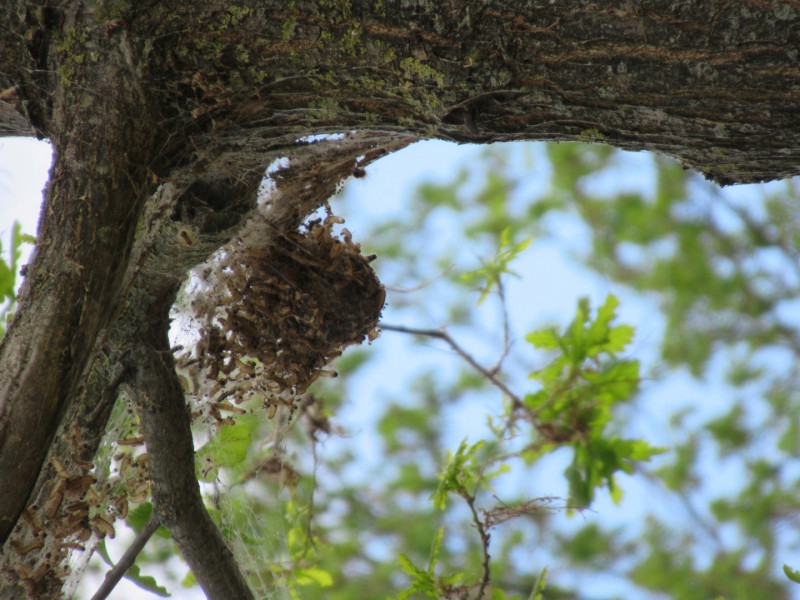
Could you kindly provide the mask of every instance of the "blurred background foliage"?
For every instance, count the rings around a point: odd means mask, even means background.
[[[317,383],[295,412],[281,412],[271,420],[246,415],[198,454],[215,462],[213,471],[203,471],[207,497],[252,581],[269,597],[320,598],[476,598],[565,599],[657,598],[749,600],[799,597],[781,565],[799,566],[800,454],[800,201],[798,180],[721,190],[665,158],[626,154],[603,145],[511,145],[484,148],[447,181],[422,181],[401,207],[381,207],[382,197],[356,202],[346,187],[332,205],[367,253],[388,290],[382,337],[372,345],[348,350],[335,366],[340,376]],[[160,583],[178,594],[181,575],[168,536],[155,536],[137,561],[143,573],[166,564]],[[559,312],[539,306],[556,288],[566,265],[591,284]],[[128,517],[132,529],[144,526],[147,503]]]
[[[0,240],[0,339],[2,339],[8,324],[16,308],[17,288],[17,277],[23,244],[35,244],[35,238],[30,235],[22,233],[20,223],[14,222],[11,227],[11,233],[8,251],[8,257],[6,261],[6,253],[3,249],[3,245]]]

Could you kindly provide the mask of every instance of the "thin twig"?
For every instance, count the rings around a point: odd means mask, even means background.
[[[480,587],[476,598],[483,598],[485,590],[491,581],[490,560],[491,557],[489,551],[490,535],[480,518],[475,507],[475,497],[464,490],[462,496],[467,503],[471,512],[474,523],[478,531],[481,540],[483,557],[482,567],[483,571]]]
[[[310,549],[316,549],[316,542],[313,533],[315,502],[317,483],[317,474],[319,467],[319,461],[317,449],[318,442],[312,438],[311,442],[313,461],[311,488],[310,497],[308,503],[308,517],[306,523],[306,540],[301,558],[304,558]]]
[[[716,526],[711,524],[697,509],[685,492],[670,489],[663,480],[659,478],[640,465],[634,467],[636,474],[643,476],[645,480],[655,487],[659,487],[660,491],[665,489],[675,495],[688,515],[695,523],[719,548],[724,547]]]
[[[496,374],[482,366],[451,337],[445,330],[439,329],[420,329],[382,323],[378,326],[383,330],[392,331],[417,335],[440,339],[446,343],[471,366],[485,377],[496,387],[509,397],[512,402],[515,409],[523,409],[525,406],[521,398],[511,390],[498,378]]]
[[[412,293],[430,287],[431,285],[447,276],[451,275],[453,268],[449,268],[444,270],[439,274],[432,278],[410,287],[402,287],[385,285],[386,290],[389,291],[399,293]]]
[[[503,334],[503,350],[495,365],[489,371],[492,373],[498,373],[502,365],[509,353],[511,348],[511,340],[508,310],[502,278],[498,278],[497,283],[497,292],[499,299],[501,309],[501,313]]]
[[[103,600],[108,597],[111,592],[134,563],[139,554],[160,525],[160,522],[154,511],[144,526],[139,532],[132,543],[125,552],[118,562],[108,571],[102,584],[92,598],[92,600]]]

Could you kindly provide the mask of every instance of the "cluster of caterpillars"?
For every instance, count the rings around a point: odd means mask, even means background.
[[[215,267],[217,275],[212,294],[214,317],[202,331],[195,353],[204,369],[204,380],[215,382],[212,396],[220,397],[220,405],[212,404],[210,414],[220,422],[233,419],[226,414],[238,412],[235,406],[256,395],[262,398],[271,418],[280,406],[294,407],[294,403],[317,378],[336,375],[325,367],[347,347],[377,337],[376,327],[385,301],[385,291],[370,265],[375,256],[364,256],[346,228],[337,236],[333,228],[343,223],[342,219],[331,214],[329,208],[326,216],[308,221],[301,230],[277,234],[263,247],[233,251]],[[203,299],[202,309],[209,310],[208,296]]]
[[[9,542],[10,549],[20,557],[14,567],[29,597],[39,597],[51,584],[57,587],[66,574],[63,563],[70,551],[84,551],[93,535],[98,540],[115,536],[114,520],[127,517],[130,492],[112,490],[137,490],[139,503],[146,498],[149,485],[146,475],[146,454],[142,454],[133,462],[128,454],[119,454],[118,459],[120,478],[125,470],[129,479],[132,472],[136,473],[135,481],[125,481],[125,487],[115,485],[110,481],[100,483],[94,473],[94,465],[73,456],[69,467],[56,457],[51,460],[53,475],[46,488],[41,505],[32,505],[23,512]],[[29,562],[27,555],[33,557]]]

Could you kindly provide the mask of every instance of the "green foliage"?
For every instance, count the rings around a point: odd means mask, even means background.
[[[481,267],[461,274],[461,280],[469,284],[480,282],[482,289],[478,304],[482,303],[493,289],[500,285],[501,277],[507,275],[520,276],[510,269],[509,265],[517,256],[529,246],[532,240],[524,240],[516,244],[512,244],[510,228],[502,229],[497,254],[489,261]]]
[[[767,250],[791,255],[798,242],[796,191],[791,185],[765,199],[765,215],[759,216],[691,177],[673,162],[655,160],[649,191],[627,187],[615,194],[597,194],[599,178],[623,180],[619,172],[631,169],[624,155],[607,147],[560,144],[546,147],[552,172],[548,189],[528,203],[511,197],[523,185],[507,153],[495,148],[485,152],[485,167],[474,160],[448,184],[424,184],[400,218],[379,225],[367,247],[381,256],[377,264],[391,274],[390,283],[411,288],[430,281],[420,295],[432,299],[434,307],[452,303],[435,314],[454,316],[449,322],[463,328],[482,319],[449,293],[447,285],[477,284],[485,301],[491,291],[507,294],[505,275],[513,268],[510,260],[494,271],[503,250],[533,237],[544,242],[558,235],[550,226],[557,218],[581,219],[590,246],[580,258],[604,277],[657,300],[663,310],[665,327],[661,356],[644,376],[639,360],[628,357],[634,329],[613,322],[618,302],[608,298],[593,319],[586,300],[565,328],[538,327],[525,338],[532,348],[552,354],[546,364],[530,373],[538,388],[523,396],[524,410],[510,402],[511,422],[493,418],[492,434],[471,444],[462,443],[447,461],[432,500],[449,514],[459,509],[449,496],[464,490],[480,503],[486,492],[480,485],[481,469],[503,464],[511,439],[527,441],[514,445],[534,470],[567,447],[573,452],[566,471],[571,498],[567,506],[584,506],[602,486],[624,507],[616,475],[643,477],[653,497],[691,507],[683,516],[690,526],[665,525],[663,515],[630,525],[624,530],[604,528],[602,517],[581,535],[558,535],[559,544],[546,543],[553,554],[598,571],[627,572],[635,597],[653,590],[683,598],[683,582],[706,581],[696,597],[786,597],[776,577],[774,554],[779,547],[774,531],[783,514],[797,514],[790,479],[780,492],[772,489],[783,475],[770,466],[800,447],[800,420],[793,417],[798,399],[795,370],[771,370],[759,356],[772,348],[795,348],[796,322],[790,327],[775,318],[780,305],[798,294],[783,265],[773,266],[757,258]],[[487,381],[465,368],[449,384],[441,372],[425,392],[418,389],[414,396],[436,400],[391,404],[380,424],[392,460],[414,462],[414,492],[422,490],[419,463],[427,459],[421,447],[440,439],[434,428],[448,424],[444,406],[457,405],[458,398],[486,394]],[[680,397],[664,415],[664,427],[679,433],[668,453],[654,461],[664,443],[625,434],[629,420],[642,410],[641,382],[656,387],[659,378],[685,367],[698,377],[708,374],[712,359],[731,366],[722,376],[737,386],[730,401],[710,413],[701,402],[689,407]],[[715,500],[704,458],[710,451],[737,461],[764,441],[763,427],[775,432],[772,459],[746,462],[742,489]],[[751,547],[765,548],[765,554],[755,563],[728,541],[703,539],[724,522],[733,524]],[[437,224],[444,218],[461,222],[463,237],[429,250],[422,261],[415,251],[435,236]],[[441,572],[475,573],[455,564],[445,551],[440,558]],[[644,554],[624,539],[651,530],[661,533],[645,536]],[[745,399],[772,406],[756,420]],[[459,249],[469,246],[472,256],[490,256],[475,267]],[[404,311],[417,304],[402,297],[389,299]],[[543,527],[552,519],[534,511],[541,523]],[[529,424],[533,426],[523,437],[518,430]],[[716,204],[703,206],[703,194]],[[499,546],[492,559],[502,561]],[[448,526],[446,540],[457,531]],[[515,264],[526,256],[516,251]]]
[[[443,511],[447,506],[447,499],[450,493],[455,493],[459,495],[469,495],[469,488],[474,488],[480,477],[480,463],[477,456],[478,452],[485,446],[485,441],[480,441],[472,445],[468,445],[465,439],[459,446],[458,450],[449,457],[444,469],[439,477],[441,483],[432,497],[435,508]]]
[[[294,578],[298,586],[306,586],[314,584],[324,588],[329,587],[333,585],[333,579],[330,573],[324,570],[317,568],[303,568],[301,567],[294,570]]]
[[[14,222],[12,226],[11,240],[9,254],[9,262],[5,261],[3,257],[2,242],[0,242],[0,338],[2,338],[16,306],[16,277],[23,243],[35,244],[35,238],[27,234],[22,234],[20,223]]]
[[[234,468],[244,461],[253,440],[253,433],[259,423],[259,419],[254,415],[243,415],[237,421],[235,425],[229,425],[221,428],[210,442],[199,449],[196,453],[196,461],[198,473],[202,480],[209,482],[217,479],[219,467]]]
[[[432,544],[428,566],[425,570],[416,567],[410,559],[401,553],[398,560],[398,563],[405,573],[409,575],[411,580],[409,587],[398,595],[399,600],[411,597],[415,594],[420,594],[436,600],[440,597],[434,571],[441,547],[442,541],[444,534],[444,528],[439,528],[434,539]]]
[[[533,589],[530,595],[530,600],[543,600],[544,596],[543,595],[547,585],[547,568],[544,568],[539,576]]]
[[[561,334],[550,328],[532,332],[525,339],[535,347],[546,350],[557,350],[561,353],[545,367],[532,372],[529,377],[542,384],[540,391],[524,396],[525,405],[536,417],[538,430],[547,440],[556,443],[570,442],[574,449],[574,459],[565,472],[570,488],[571,505],[586,506],[592,502],[595,488],[605,485],[617,503],[621,498],[613,476],[619,471],[632,473],[634,461],[646,461],[665,450],[653,447],[643,440],[625,440],[608,434],[607,429],[612,419],[612,410],[616,404],[629,401],[639,387],[639,361],[617,359],[617,354],[625,349],[633,337],[634,330],[628,325],[611,326],[619,301],[612,294],[598,310],[595,320],[591,320],[588,298],[580,300],[575,318]]]
[[[800,583],[800,571],[791,568],[785,564],[783,566],[783,570],[787,578],[796,583]]]

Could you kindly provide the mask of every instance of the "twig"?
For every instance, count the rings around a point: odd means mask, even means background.
[[[419,335],[439,339],[445,342],[460,356],[471,366],[480,373],[496,387],[509,397],[515,409],[524,409],[525,406],[521,398],[511,390],[498,378],[496,374],[482,366],[451,337],[445,330],[439,329],[420,329],[382,323],[378,326],[383,330]]]
[[[313,462],[310,498],[308,502],[308,516],[305,527],[306,540],[304,546],[301,558],[305,558],[309,550],[316,547],[315,539],[313,534],[314,516],[317,481],[317,474],[319,467],[319,459],[317,449],[318,441],[311,439]]]
[[[452,268],[449,268],[444,270],[439,274],[432,278],[410,287],[402,287],[385,285],[386,290],[398,293],[410,293],[422,290],[430,286],[437,281],[451,274]]]
[[[139,554],[160,525],[160,522],[154,511],[148,520],[136,536],[133,542],[128,548],[120,559],[107,573],[103,582],[94,595],[91,600],[103,600],[108,597],[111,592],[134,563]]]
[[[495,373],[499,372],[502,364],[510,352],[511,346],[511,339],[510,330],[508,309],[505,296],[505,291],[502,278],[498,278],[497,283],[497,291],[501,308],[501,312],[503,333],[503,350],[495,365],[489,371]]]
[[[467,503],[471,512],[473,521],[478,531],[481,541],[483,557],[482,567],[483,571],[479,591],[475,598],[483,598],[485,590],[491,581],[489,545],[490,541],[490,535],[480,518],[474,504],[476,498],[464,490],[462,496]]]
[[[719,548],[723,547],[722,540],[715,526],[710,523],[697,509],[685,492],[670,489],[663,480],[660,479],[640,465],[634,467],[636,473],[643,476],[650,484],[674,493],[688,515],[695,523]]]

